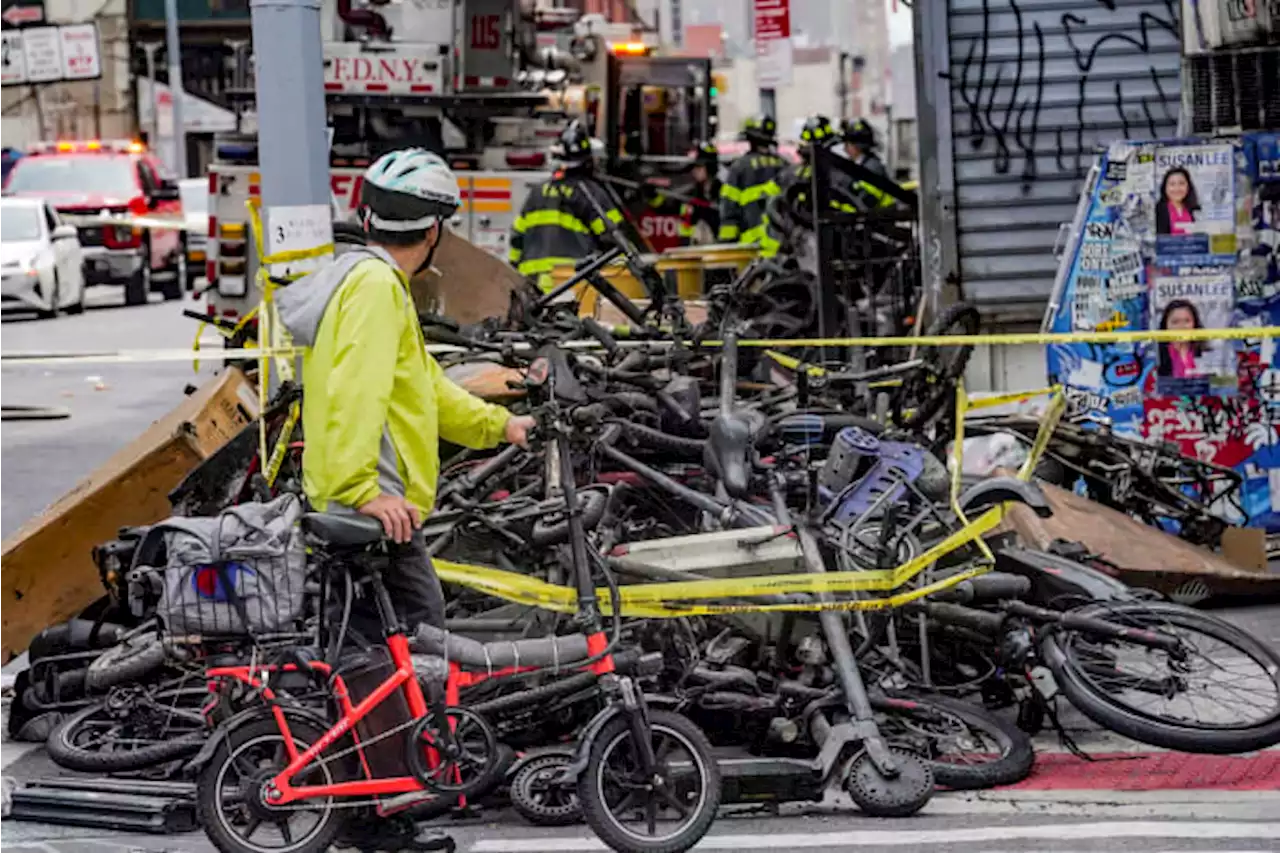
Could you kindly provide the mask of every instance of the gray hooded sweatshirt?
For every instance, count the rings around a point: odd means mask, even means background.
[[[296,344],[309,347],[315,343],[318,330],[329,304],[353,268],[360,263],[372,259],[381,260],[396,269],[396,263],[386,251],[380,247],[358,246],[349,249],[315,272],[306,276],[279,290],[275,300],[281,322],[289,332]],[[399,472],[399,457],[392,441],[389,429],[384,425],[377,468],[379,487],[383,493],[404,497],[405,486]],[[355,511],[332,501],[328,510],[335,513],[342,510]]]

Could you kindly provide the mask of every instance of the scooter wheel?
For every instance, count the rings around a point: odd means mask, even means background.
[[[898,747],[890,747],[889,751],[899,770],[895,778],[887,778],[882,774],[865,750],[853,760],[844,785],[857,806],[866,814],[877,817],[905,817],[917,813],[932,797],[935,785],[933,773],[927,762],[915,753]]]
[[[557,785],[556,777],[573,762],[574,756],[571,751],[559,749],[526,757],[511,779],[509,793],[512,806],[524,819],[535,825],[554,827],[574,825],[583,822],[582,807],[577,795],[576,780]]]

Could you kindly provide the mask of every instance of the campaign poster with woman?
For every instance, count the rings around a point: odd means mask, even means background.
[[[1157,149],[1155,162],[1156,182],[1155,213],[1158,257],[1173,258],[1196,256],[1206,259],[1210,256],[1234,257],[1235,248],[1235,191],[1234,153],[1231,144],[1163,147]]]
[[[1160,330],[1181,331],[1230,327],[1234,300],[1234,284],[1230,270],[1195,268],[1175,268],[1158,270],[1153,280],[1151,328]],[[1156,347],[1155,393],[1160,396],[1179,396],[1234,393],[1236,385],[1233,345],[1227,341],[1176,340],[1159,342]]]

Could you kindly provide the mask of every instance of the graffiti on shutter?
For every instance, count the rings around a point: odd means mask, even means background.
[[[1176,135],[1180,102],[1180,35],[1178,0],[948,0],[949,76],[956,199],[956,227],[963,297],[979,304],[993,321],[1039,320],[1058,266],[1053,251],[1060,224],[1070,222],[1096,152],[1114,140],[1165,138]]]

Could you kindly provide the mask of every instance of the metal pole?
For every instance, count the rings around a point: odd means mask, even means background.
[[[183,87],[181,67],[181,50],[178,23],[177,0],[165,0],[166,28],[166,48],[169,72],[169,86],[173,103],[172,107],[174,142],[174,157],[173,168],[179,178],[188,178],[186,148],[186,134],[183,113]]]
[[[252,38],[254,44],[259,161],[262,179],[262,198],[268,214],[274,206],[328,205],[330,200],[329,159],[323,81],[323,61],[320,22],[321,0],[251,0]]]
[[[153,148],[158,144],[159,134],[159,117],[158,94],[156,75],[155,55],[162,45],[158,43],[151,42],[140,44],[146,54],[147,64],[147,76],[149,83],[150,105],[151,116],[148,145]]]
[[[763,88],[759,89],[760,107],[763,115],[776,121],[777,117],[776,102],[776,93],[774,88]]]

